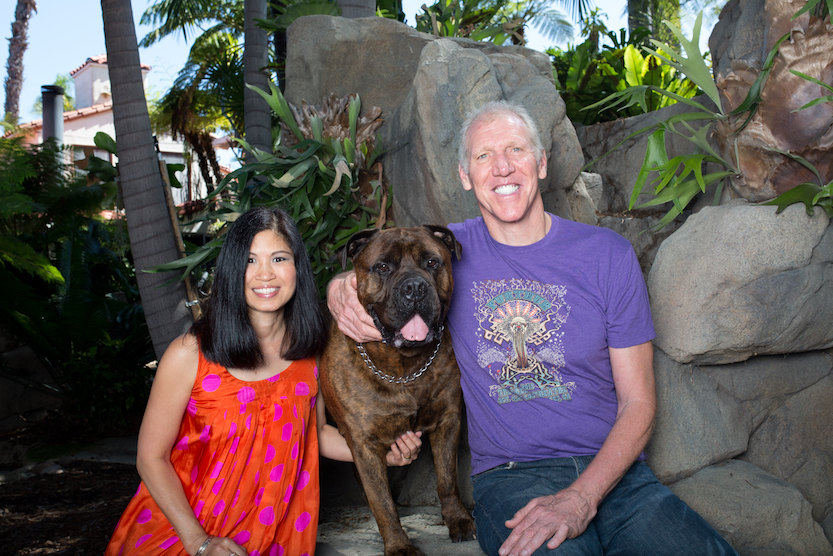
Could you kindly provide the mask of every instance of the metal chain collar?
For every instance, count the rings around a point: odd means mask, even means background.
[[[406,377],[395,377],[387,374],[379,370],[374,364],[364,349],[363,344],[356,342],[357,349],[368,368],[375,374],[382,379],[394,384],[406,384],[415,380],[421,376],[426,371],[433,361],[439,350],[441,345],[444,326],[441,325],[439,329],[439,340],[434,351],[422,368]]]

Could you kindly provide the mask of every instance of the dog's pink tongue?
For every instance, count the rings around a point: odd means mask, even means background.
[[[401,333],[404,338],[409,341],[423,341],[426,337],[429,330],[426,324],[419,314],[415,314],[401,329]]]

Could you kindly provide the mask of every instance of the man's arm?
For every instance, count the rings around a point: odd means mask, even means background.
[[[348,271],[340,274],[333,278],[327,288],[327,299],[328,307],[340,330],[349,337],[358,342],[382,341],[381,333],[376,329],[372,318],[359,302],[357,292],[357,279],[354,271]]]
[[[527,556],[549,539],[548,548],[554,549],[568,538],[575,538],[581,534],[596,514],[599,504],[616,485],[639,456],[650,438],[656,411],[656,398],[653,365],[653,349],[650,341],[630,348],[609,349],[614,384],[618,402],[616,421],[601,448],[588,467],[571,486],[556,494],[533,499],[510,520],[505,525],[513,531],[499,550],[500,556]]]

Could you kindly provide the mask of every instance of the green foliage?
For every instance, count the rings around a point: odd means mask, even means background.
[[[364,138],[358,127],[361,104],[357,95],[352,97],[348,105],[349,137],[340,138],[323,135],[324,123],[315,116],[310,120],[311,137],[305,137],[288,104],[278,88],[270,83],[269,93],[255,88],[267,101],[285,130],[284,137],[280,139],[280,128],[276,127],[277,142],[273,153],[252,148],[243,141],[239,141],[256,159],[229,174],[206,200],[218,207],[205,217],[219,223],[216,237],[203,246],[195,249],[185,258],[155,267],[153,271],[179,271],[183,277],[210,271],[222,245],[223,228],[252,206],[282,206],[298,224],[310,257],[319,291],[323,296],[327,284],[340,269],[337,252],[355,232],[372,227],[377,219],[387,211],[391,202],[389,193],[376,179],[360,183],[363,170],[372,166],[378,154],[373,142]]]
[[[631,210],[646,184],[652,186],[656,198],[638,207],[642,208],[670,203],[671,207],[655,228],[663,228],[680,214],[696,195],[715,185],[714,204],[718,204],[725,178],[740,173],[732,161],[724,159],[713,150],[707,139],[712,126],[718,121],[749,121],[760,103],[762,90],[770,71],[779,46],[789,35],[782,37],[771,50],[758,77],[740,106],[728,114],[723,111],[717,89],[705,60],[699,49],[699,36],[702,20],[702,12],[696,20],[691,41],[687,40],[679,29],[669,22],[665,22],[685,52],[685,56],[668,45],[655,40],[651,41],[656,48],[646,50],[687,77],[713,101],[715,107],[707,107],[698,102],[653,85],[644,85],[629,87],[610,96],[598,104],[603,110],[614,106],[629,107],[646,103],[647,94],[655,92],[692,106],[696,111],[678,115],[639,130],[627,137],[622,143],[643,133],[650,133],[644,160],[629,203]],[[679,135],[692,143],[698,149],[695,154],[668,158],[665,139],[667,133]],[[721,169],[704,174],[705,163],[716,163]],[[696,122],[698,127],[692,127],[691,122]]]
[[[416,30],[442,37],[466,37],[475,40],[490,41],[500,45],[510,38],[510,34],[504,31],[503,25],[495,21],[500,7],[497,3],[490,0],[439,0],[430,6],[422,5],[423,12],[416,17]]]
[[[103,428],[122,423],[126,410],[143,401],[146,390],[134,388],[136,381],[146,381],[148,374],[142,366],[154,356],[145,324],[123,224],[100,220],[99,211],[113,206],[115,182],[87,185],[87,179],[62,163],[63,153],[53,140],[39,146],[25,147],[16,139],[0,139],[0,208],[0,277],[6,297],[0,308],[0,321],[37,354],[51,375],[54,385],[32,384],[22,375],[0,365],[0,372],[5,377],[62,397],[90,427]],[[91,382],[85,371],[94,363],[96,376],[109,375],[109,390]],[[27,202],[6,202],[19,197],[25,190]]]
[[[643,56],[640,49],[647,36],[647,30],[641,28],[628,39],[626,29],[620,29],[619,35],[609,31],[601,21],[598,10],[593,10],[583,23],[582,35],[588,37],[583,43],[575,47],[570,47],[565,51],[554,48],[547,51],[552,60],[554,77],[560,94],[566,105],[567,115],[572,121],[586,125],[637,115],[656,110],[678,102],[677,97],[692,98],[698,93],[698,87],[694,82],[681,76],[678,69],[666,63],[655,53]],[[616,94],[632,87],[639,87],[644,92],[637,102],[626,102],[624,97]],[[607,37],[611,44],[600,45],[601,37]],[[673,95],[664,95],[660,91],[667,91]]]

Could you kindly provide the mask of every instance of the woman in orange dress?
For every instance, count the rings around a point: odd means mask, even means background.
[[[242,215],[229,229],[217,262],[214,285],[202,316],[185,335],[174,340],[160,360],[139,435],[137,467],[143,482],[120,519],[105,555],[298,556],[314,554],[319,508],[318,455],[350,462],[352,457],[344,439],[325,421],[323,399],[318,392],[316,356],[324,346],[326,335],[309,260],[295,222],[281,209],[257,207]],[[421,446],[420,434],[406,433],[393,445],[387,457],[390,466],[412,463]]]

